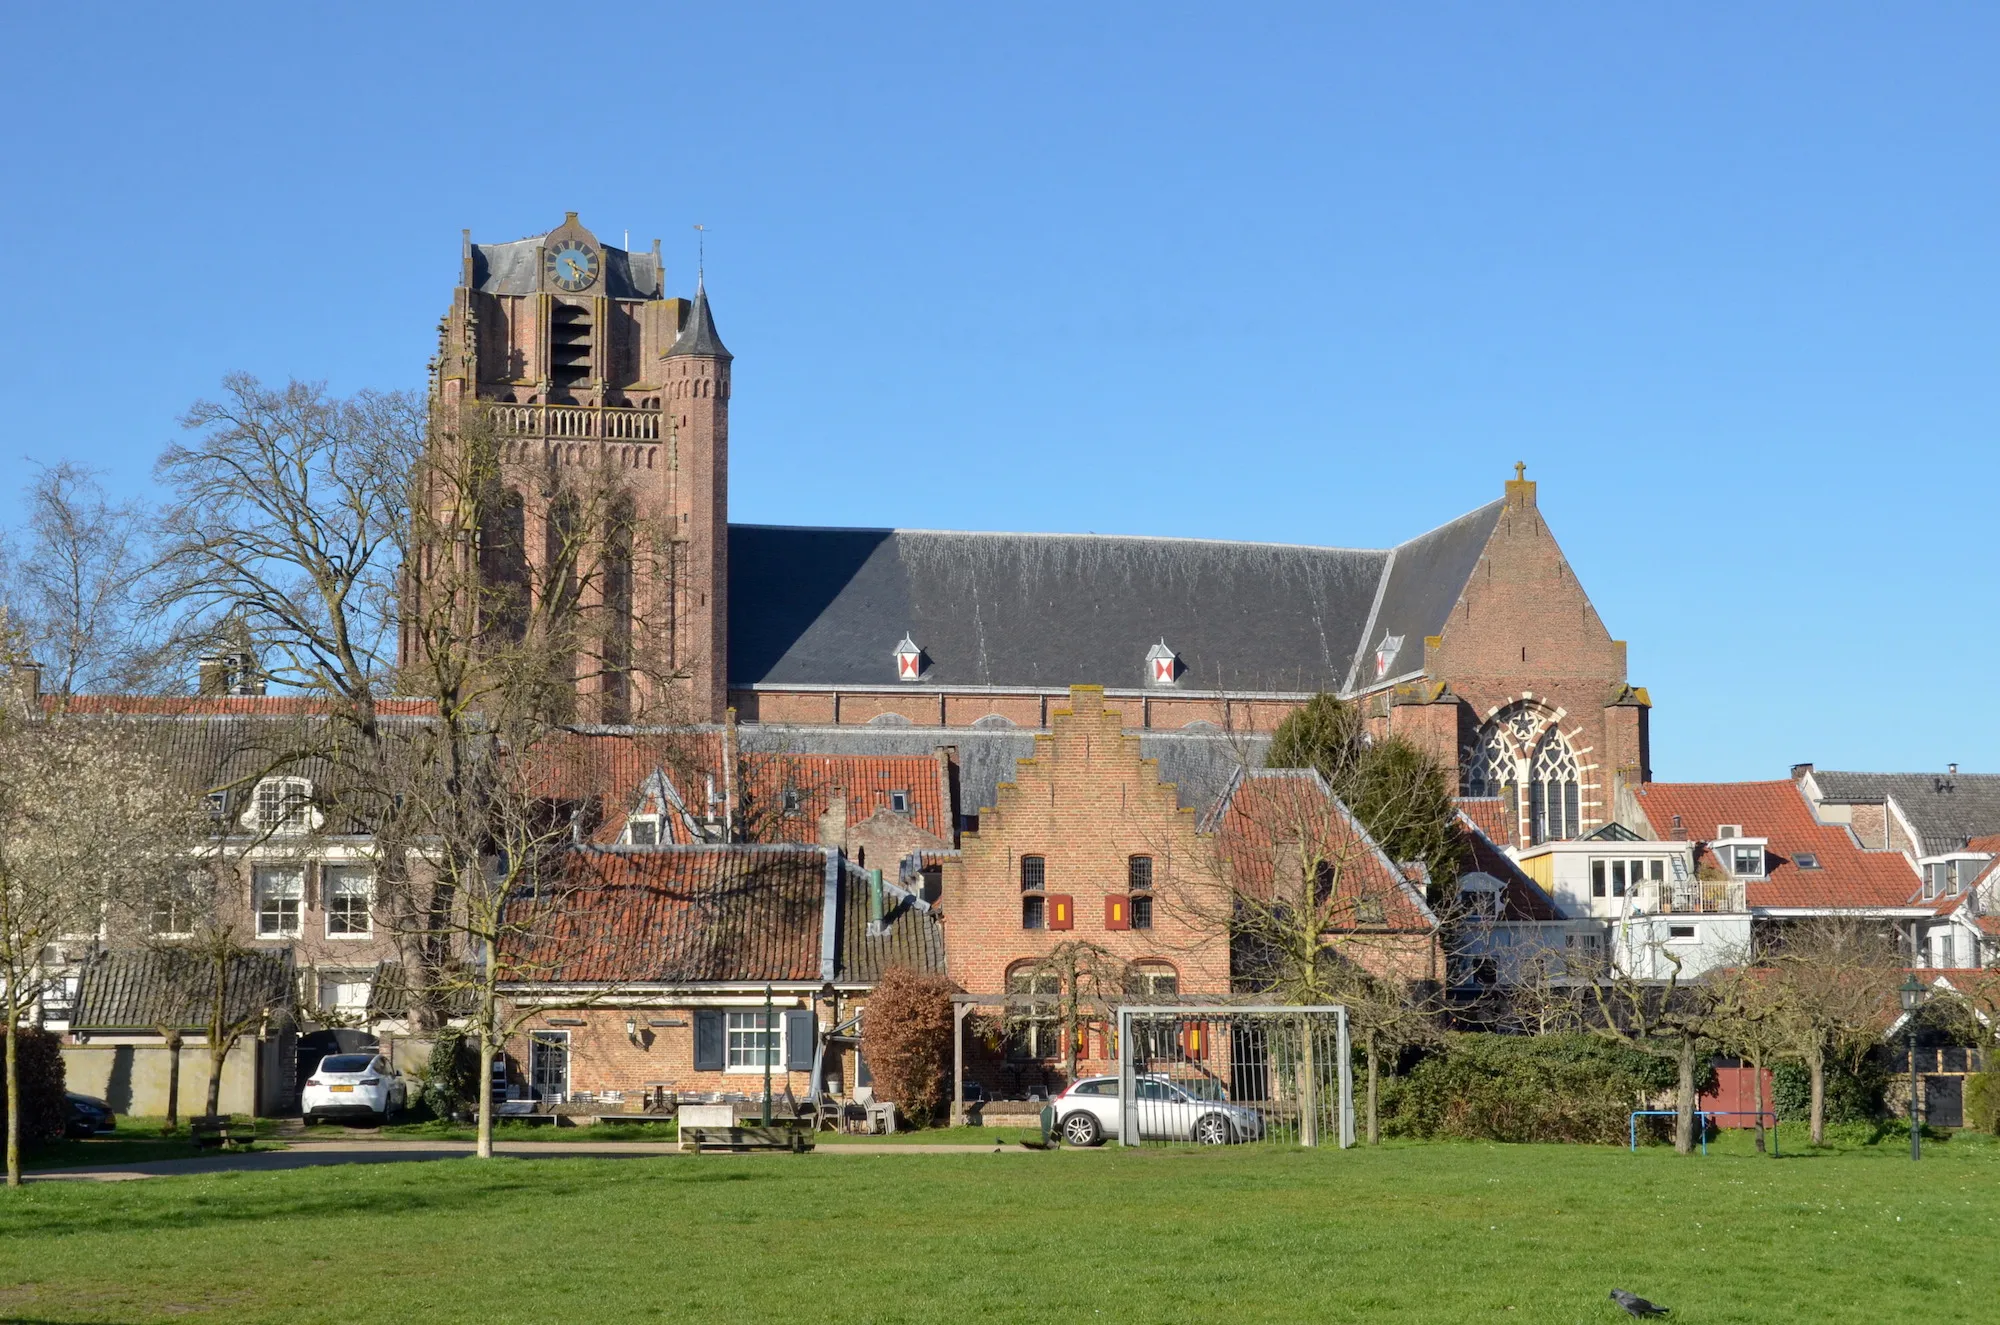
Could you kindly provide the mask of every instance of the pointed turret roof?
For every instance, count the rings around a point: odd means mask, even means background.
[[[668,357],[703,357],[725,360],[734,359],[721,341],[715,327],[703,283],[698,279],[697,291],[688,319],[668,353]]]

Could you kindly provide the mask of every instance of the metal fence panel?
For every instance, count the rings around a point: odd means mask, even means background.
[[[1126,1006],[1117,1012],[1119,1068],[1116,1133],[1121,1144],[1274,1144],[1314,1146],[1330,1141],[1345,1149],[1355,1143],[1350,1040],[1344,1007],[1188,1007]]]

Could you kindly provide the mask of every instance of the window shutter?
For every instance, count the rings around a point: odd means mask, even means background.
[[[1182,1052],[1185,1058],[1191,1060],[1199,1060],[1207,1058],[1207,1038],[1205,1025],[1199,1022],[1182,1023],[1180,1036]]]
[[[1047,898],[1047,928],[1051,930],[1072,930],[1074,925],[1073,898],[1068,895],[1051,894]]]
[[[809,1072],[813,1067],[818,1026],[814,1013],[809,1010],[788,1010],[783,1015],[784,1056],[786,1071]]]
[[[1104,928],[1109,931],[1121,931],[1130,929],[1129,904],[1126,895],[1107,895],[1104,900]]]
[[[697,1010],[694,1014],[694,1068],[698,1071],[723,1071],[725,1066],[725,1042],[723,1012],[715,1010]]]

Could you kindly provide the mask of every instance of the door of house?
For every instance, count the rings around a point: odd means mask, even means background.
[[[569,1077],[569,1033],[565,1031],[536,1031],[531,1037],[530,1087],[535,1101],[561,1103],[566,1101]]]
[[[1963,1093],[1964,1077],[1955,1075],[1931,1075],[1923,1078],[1925,1106],[1924,1120],[1928,1125],[1944,1127],[1963,1127]]]

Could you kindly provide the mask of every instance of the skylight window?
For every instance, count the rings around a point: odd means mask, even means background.
[[[1805,870],[1816,870],[1821,868],[1820,861],[1815,853],[1797,853],[1793,858],[1793,863],[1797,868]]]

